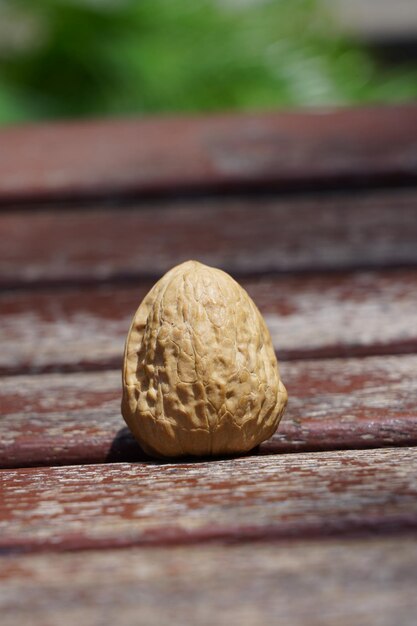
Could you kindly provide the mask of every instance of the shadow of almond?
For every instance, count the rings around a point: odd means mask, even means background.
[[[161,458],[150,457],[144,452],[127,427],[122,427],[116,434],[104,461],[112,463],[131,462],[143,462],[160,465],[171,464],[192,464],[231,459],[260,454],[260,448],[259,446],[246,453],[227,456],[195,457],[183,457]]]
[[[109,450],[105,458],[105,462],[153,462],[156,460],[146,455],[127,427],[122,427],[116,434],[112,442]]]

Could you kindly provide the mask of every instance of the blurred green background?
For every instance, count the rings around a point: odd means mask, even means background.
[[[316,0],[283,0],[251,2],[244,0],[39,0],[0,0],[0,123],[52,118],[118,115],[150,112],[236,110],[302,106],[404,101],[417,98],[417,64],[412,62],[394,66],[382,63],[366,48],[341,36],[332,18]]]

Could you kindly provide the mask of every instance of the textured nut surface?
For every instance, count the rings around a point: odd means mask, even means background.
[[[135,315],[127,338],[124,356],[122,414],[133,434],[147,453],[156,456],[210,455],[231,454],[249,451],[274,433],[286,406],[287,394],[279,376],[278,366],[268,330],[261,315],[245,290],[226,273],[194,261],[188,261],[172,269],[159,280],[143,300]]]

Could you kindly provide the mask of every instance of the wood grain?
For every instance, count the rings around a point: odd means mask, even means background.
[[[241,114],[181,118],[99,121],[59,123],[3,129],[0,134],[0,201],[119,195],[128,193],[143,194],[198,190],[207,191],[277,188],[339,184],[394,184],[415,181],[417,150],[417,107],[412,105],[387,108],[337,110],[319,110],[301,113]]]
[[[342,269],[417,264],[417,192],[413,190],[311,194],[305,197],[273,197],[205,198],[137,205],[129,207],[73,206],[64,211],[50,209],[7,211],[0,213],[0,237],[2,241],[0,260],[0,286],[29,285],[48,282],[106,280],[141,277],[155,277],[179,262],[193,258],[240,275],[276,271]]]
[[[282,376],[290,395],[289,404],[276,436],[260,446],[260,453],[265,454],[300,451],[355,448],[368,448],[397,445],[417,445],[417,385],[415,377],[417,366],[417,356],[290,362],[281,364]],[[120,414],[121,376],[119,371],[69,374],[54,374],[3,378],[0,382],[0,467],[12,467],[55,464],[92,463],[111,461],[141,460],[146,458],[126,428]]]
[[[0,550],[4,553],[20,551],[53,550],[195,543],[214,541],[270,540],[298,537],[417,531],[417,456],[414,448],[388,448],[388,449],[261,456],[191,463],[129,463],[6,470],[0,471]]]
[[[2,626],[31,626],[133,624],[260,624],[414,626],[416,614],[417,454],[417,354],[415,315],[417,304],[417,106],[386,109],[59,124],[0,130],[0,346],[0,444],[0,613]],[[124,426],[120,416],[120,356],[130,318],[152,281],[170,266],[191,257],[222,267],[240,279],[267,318],[291,400],[279,432],[252,454],[241,458],[160,463],[147,459]]]
[[[186,546],[169,548],[93,551],[86,553],[36,555],[2,558],[0,562],[0,609],[3,626],[72,626],[77,623],[87,626],[128,626],[139,623],[158,626],[162,624],[208,626],[214,623],[221,625],[261,626],[278,623],[296,626],[349,626],[353,623],[363,626],[415,626],[417,603],[415,591],[417,583],[417,546],[414,538],[381,538],[364,540],[337,540],[230,546]]]
[[[268,276],[240,281],[259,307],[267,322],[280,360],[299,358],[310,358],[417,352],[417,327],[415,321],[417,306],[417,269],[397,271]],[[10,374],[114,368],[120,367],[125,338],[133,315],[143,297],[152,286],[151,282],[139,281],[131,285],[112,285],[21,291],[0,292],[0,374]]]

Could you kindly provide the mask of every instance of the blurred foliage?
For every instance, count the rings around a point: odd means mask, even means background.
[[[9,20],[11,32],[16,24],[29,20],[26,32],[8,45],[0,40],[0,121],[6,122],[33,119],[147,112],[264,108],[296,106],[401,101],[417,97],[417,68],[413,67],[389,70],[380,68],[365,50],[334,35],[336,31],[329,17],[325,15],[314,0],[278,0],[267,2],[222,2],[218,0],[39,0],[0,0],[0,8]]]

